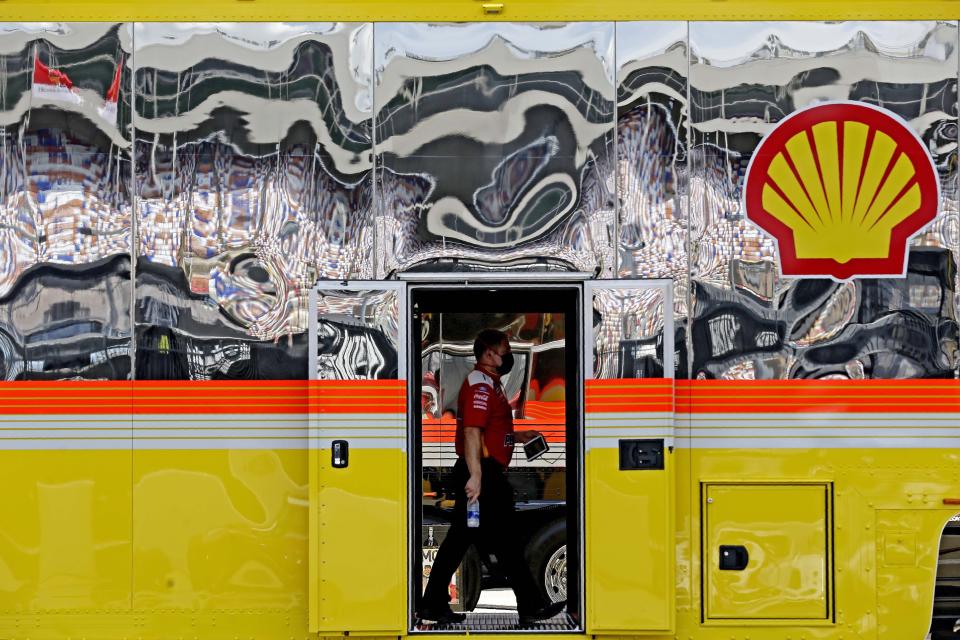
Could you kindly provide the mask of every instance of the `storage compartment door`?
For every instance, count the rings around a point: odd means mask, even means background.
[[[704,538],[706,613],[707,619],[790,619],[821,620],[829,617],[829,571],[828,524],[830,509],[829,484],[761,484],[755,485],[707,484],[704,490],[705,533]]]
[[[311,294],[310,351],[310,630],[325,633],[363,632],[397,636],[405,632],[407,596],[406,542],[407,538],[406,417],[406,294],[403,283],[372,282],[322,285]]]
[[[589,634],[630,634],[636,632],[672,632],[674,627],[675,571],[673,425],[673,366],[672,283],[661,281],[586,282],[585,287],[585,385],[586,629]]]

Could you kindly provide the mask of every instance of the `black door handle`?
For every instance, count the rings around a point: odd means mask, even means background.
[[[743,571],[748,565],[749,561],[749,555],[745,546],[733,545],[721,545],[719,548],[720,555],[719,560],[719,570]]]

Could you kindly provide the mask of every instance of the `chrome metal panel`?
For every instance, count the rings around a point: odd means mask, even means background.
[[[956,266],[958,243],[957,162],[957,27],[955,23],[918,22],[876,23],[872,22],[798,23],[690,23],[691,70],[690,236],[692,291],[692,375],[703,378],[896,378],[952,376],[957,365]],[[930,150],[941,177],[941,204],[938,216],[927,232],[913,241],[906,279],[862,279],[841,283],[830,280],[793,280],[780,277],[775,262],[775,242],[745,219],[741,198],[744,171],[761,137],[792,111],[825,100],[858,100],[889,109],[909,122]]]
[[[372,276],[371,78],[372,26],[361,24],[293,24],[281,23],[181,24],[137,23],[136,32],[135,112],[138,208],[137,278],[138,374],[147,377],[306,377],[307,290],[317,280]]]
[[[38,24],[0,24],[0,330],[0,380],[65,378],[124,379],[130,376],[130,297],[131,195],[129,62],[131,47],[131,25],[99,23],[46,23]]]
[[[617,67],[618,71],[617,124],[618,265],[617,276],[624,278],[670,278],[673,282],[673,310],[676,321],[674,341],[680,348],[676,376],[687,376],[686,337],[689,292],[688,235],[689,182],[688,159],[688,26],[686,22],[621,22],[616,25]]]
[[[673,278],[677,285],[678,312],[685,313],[687,269],[686,234],[687,140],[687,24],[683,22],[621,22],[616,25],[618,84],[617,107],[617,191],[619,198],[618,234],[619,248],[618,277]]]
[[[374,63],[376,128],[377,258],[379,277],[419,267],[434,269],[444,261],[491,268],[538,266],[613,274],[614,29],[612,23],[576,23],[557,25],[475,23],[451,25],[382,23],[375,25]]]
[[[673,329],[665,310],[670,303],[665,287],[618,288],[612,283],[608,286],[589,287],[588,291],[592,299],[592,378],[596,379],[653,378],[674,377],[669,374],[672,363],[672,343],[668,341],[669,352],[664,354],[664,333]]]
[[[400,370],[400,349],[405,337],[400,334],[403,310],[402,299],[405,292],[400,288],[385,289],[331,289],[317,291],[316,334],[316,380],[371,380],[404,378],[407,372]]]

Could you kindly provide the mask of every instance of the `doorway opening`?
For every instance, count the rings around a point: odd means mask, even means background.
[[[410,361],[411,435],[410,628],[412,632],[576,632],[582,630],[582,472],[581,288],[575,285],[483,285],[412,285],[409,298],[412,344]],[[419,617],[423,595],[441,546],[455,521],[456,494],[462,495],[462,476],[455,476],[458,397],[465,380],[475,367],[474,341],[485,328],[504,332],[514,357],[513,369],[499,378],[518,440],[503,474],[512,489],[515,506],[508,531],[500,531],[522,550],[522,561],[536,588],[537,610],[560,610],[550,617],[536,620],[520,617],[510,575],[516,580],[516,568],[504,566],[482,525],[446,588],[451,609],[466,619],[439,621]],[[522,433],[541,433],[549,450],[531,459],[520,441]]]
[[[938,559],[934,597],[934,605],[930,631],[927,637],[931,640],[955,640],[960,637],[960,514],[952,517],[945,527],[941,537]]]

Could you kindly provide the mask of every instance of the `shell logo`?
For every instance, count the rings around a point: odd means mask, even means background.
[[[909,240],[936,217],[939,199],[939,180],[932,160],[924,145],[908,124],[891,112],[864,103],[832,101],[803,109],[782,120],[761,142],[748,165],[743,196],[747,218],[777,240],[782,275],[797,277],[830,277],[841,281],[856,277],[905,276],[906,253]]]

